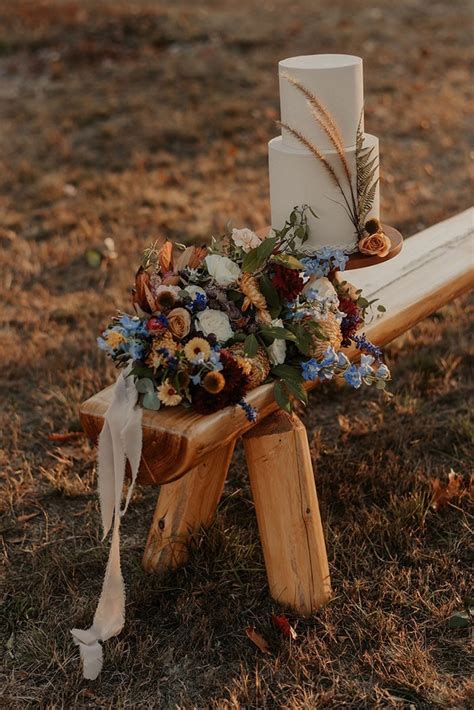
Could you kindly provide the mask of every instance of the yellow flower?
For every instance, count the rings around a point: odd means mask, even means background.
[[[169,380],[165,380],[157,389],[159,399],[164,405],[169,406],[177,406],[182,401],[182,397],[176,390]]]
[[[208,392],[212,394],[217,394],[223,390],[225,385],[225,379],[221,372],[213,371],[206,374],[202,382],[204,389]]]
[[[154,338],[152,343],[152,347],[146,359],[146,363],[156,369],[166,364],[166,359],[164,355],[158,351],[161,349],[167,349],[170,353],[175,354],[178,348],[178,344],[174,340],[170,332],[166,332],[162,337]]]
[[[199,361],[206,361],[209,357],[211,350],[209,343],[204,338],[194,337],[184,346],[184,354],[189,361],[193,363]]]
[[[126,337],[122,334],[117,331],[111,331],[106,335],[105,339],[107,343],[112,349],[116,349],[120,344],[126,341]]]

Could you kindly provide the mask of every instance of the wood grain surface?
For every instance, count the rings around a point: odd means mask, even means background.
[[[244,442],[247,465],[271,595],[279,603],[289,606],[300,615],[309,615],[330,599],[331,589],[327,556],[306,429],[296,415],[290,416],[280,411],[274,413],[244,436]]]
[[[171,568],[176,568],[186,562],[190,543],[201,528],[207,528],[213,521],[222,492],[235,445],[235,439],[225,446],[208,455],[204,461],[178,480],[161,488],[143,556],[143,568],[159,574]]]

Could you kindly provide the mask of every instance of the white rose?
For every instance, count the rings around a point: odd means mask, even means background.
[[[208,308],[198,314],[196,318],[199,330],[206,336],[212,333],[215,335],[218,342],[224,343],[234,335],[227,314],[221,311]]]
[[[275,339],[271,345],[267,347],[267,351],[270,361],[272,365],[277,365],[285,363],[286,353],[286,341],[283,339]],[[284,327],[283,321],[280,319],[274,319],[272,322],[272,326],[279,327]]]
[[[237,247],[241,247],[246,253],[260,245],[262,241],[260,237],[248,228],[238,229],[233,228],[232,233],[232,240]]]
[[[230,258],[216,254],[210,254],[205,259],[206,266],[209,273],[220,286],[226,287],[235,282],[240,277],[241,271],[239,266],[234,262]]]
[[[196,299],[195,298],[197,294],[206,295],[204,289],[196,285],[192,285],[185,286],[184,290],[190,295],[192,299]]]

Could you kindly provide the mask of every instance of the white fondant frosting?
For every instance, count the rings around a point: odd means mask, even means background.
[[[297,88],[286,79],[286,74],[297,80],[307,89],[314,94],[331,115],[338,127],[342,137],[343,145],[349,147],[355,145],[357,128],[361,118],[363,131],[363,78],[362,59],[351,55],[322,54],[289,58],[279,62],[279,75],[281,120],[300,132],[309,140],[321,149],[331,149],[332,145],[327,135],[316,122],[311,114],[306,99]],[[282,133],[285,143],[298,147],[298,141],[283,128]]]
[[[347,200],[351,204],[351,192],[339,158],[329,138],[312,116],[306,97],[285,76],[290,76],[315,95],[331,116],[341,135],[347,161],[353,178],[351,187],[356,195],[355,143],[359,121],[363,131],[363,90],[362,59],[351,55],[323,54],[289,58],[279,62],[281,120],[300,133],[318,148],[332,166],[339,177]],[[283,127],[282,136],[269,141],[269,166],[272,227],[281,229],[294,207],[308,204],[319,218],[308,213],[309,238],[305,245],[306,251],[315,251],[325,246],[353,251],[357,248],[357,234],[348,214],[342,194],[320,161]],[[373,148],[372,157],[378,156],[379,146],[376,136],[365,134],[364,147]],[[379,190],[378,186],[371,211],[366,218],[379,217]]]
[[[270,194],[272,225],[276,230],[282,228],[289,215],[295,206],[308,204],[318,216],[318,220],[308,211],[309,240],[305,244],[308,250],[314,250],[326,245],[351,251],[355,248],[357,241],[356,231],[344,207],[344,201],[340,191],[328,175],[323,165],[307,150],[286,145],[280,136],[269,141]],[[334,150],[322,152],[340,178],[347,200],[351,200],[349,187],[344,177],[338,156]],[[353,188],[355,193],[355,146],[346,150],[346,157],[351,171],[354,177]],[[365,134],[364,147],[374,148],[373,156],[378,155],[378,139],[374,136]],[[366,219],[379,216],[379,190],[377,186],[374,204]]]

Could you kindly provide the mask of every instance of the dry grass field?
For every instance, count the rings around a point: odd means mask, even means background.
[[[51,441],[51,434],[78,430],[79,403],[113,379],[115,371],[96,348],[95,337],[115,309],[128,306],[127,289],[142,248],[163,235],[183,241],[220,233],[230,217],[237,226],[262,227],[269,219],[266,141],[275,134],[278,105],[276,62],[282,57],[305,53],[343,51],[365,58],[366,129],[381,136],[383,214],[407,235],[467,208],[472,200],[468,179],[470,90],[468,64],[472,50],[471,4],[461,1],[259,0],[145,1],[2,0],[0,7],[0,317],[1,453],[0,708],[219,708],[472,708],[469,629],[451,627],[448,620],[472,593],[469,570],[472,522],[467,496],[455,497],[436,511],[432,505],[432,480],[446,483],[451,470],[468,480],[474,447],[472,408],[472,301],[467,297],[448,306],[386,348],[394,376],[392,399],[325,386],[312,394],[304,418],[311,439],[335,598],[309,621],[287,614],[298,635],[292,642],[272,627],[271,614],[279,611],[268,595],[251,496],[240,450],[236,454],[215,525],[197,540],[188,566],[160,580],[142,573],[140,560],[157,490],[139,488],[123,524],[123,567],[128,590],[126,629],[106,646],[104,672],[96,682],[82,680],[69,628],[90,623],[109,548],[101,543],[95,484],[94,452],[82,436],[65,442]],[[267,639],[272,653],[263,655],[244,634],[250,624]],[[103,240],[113,239],[118,258],[112,259]]]

